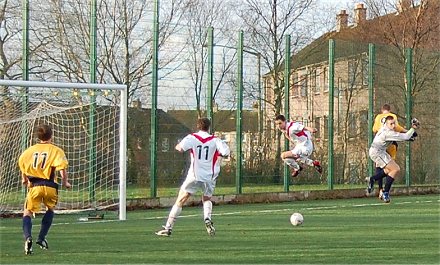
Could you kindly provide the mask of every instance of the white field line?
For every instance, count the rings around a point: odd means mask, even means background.
[[[260,214],[279,212],[288,212],[305,210],[310,211],[316,210],[344,208],[357,207],[363,207],[380,206],[389,205],[384,203],[372,203],[368,204],[343,205],[339,206],[319,206],[319,207],[287,208],[271,210],[251,210],[217,213],[213,213],[212,215],[217,216],[236,215],[247,214],[262,213]],[[92,221],[79,221],[75,222],[55,223],[52,225],[58,225],[81,224],[102,223],[115,222],[119,222],[119,220],[94,220]],[[423,201],[415,201],[395,202],[391,203],[396,205],[407,204],[433,203],[436,202],[436,203],[440,202],[440,199],[436,201],[429,200]],[[162,220],[168,217],[166,216],[155,216],[153,217],[148,217],[136,219],[137,220],[155,220],[159,219]],[[200,217],[200,214],[192,214],[188,215],[180,215],[179,218],[183,218]],[[38,227],[38,224],[34,225]]]
[[[389,204],[381,203],[372,203],[368,204],[357,204],[353,205],[327,206],[309,207],[297,208],[289,208],[270,210],[250,210],[230,212],[216,213],[211,214],[217,216],[235,215],[260,213],[262,214],[278,212],[297,211],[305,210],[310,211],[316,210],[331,209],[343,208],[358,207],[383,206]],[[119,220],[114,219],[110,220],[103,220],[83,221],[56,223],[52,224],[52,226],[64,225],[77,224],[87,224],[100,223],[119,222]],[[416,201],[394,202],[393,204],[399,205],[402,204],[410,204],[429,203],[440,202],[440,199],[436,201],[429,200],[423,201]],[[148,217],[136,219],[137,220],[155,220],[159,219],[162,220],[168,217],[166,216],[155,216],[153,217]],[[192,214],[188,215],[180,215],[179,218],[183,218],[200,217],[200,214]],[[39,224],[35,224],[34,227],[39,227]],[[8,229],[2,226],[0,229]]]

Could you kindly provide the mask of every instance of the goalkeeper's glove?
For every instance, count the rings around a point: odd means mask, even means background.
[[[410,141],[415,141],[418,135],[417,132],[414,131],[414,132],[409,140]]]
[[[411,121],[411,124],[416,126],[417,127],[421,126],[420,125],[420,123],[418,119],[417,118],[413,118]]]

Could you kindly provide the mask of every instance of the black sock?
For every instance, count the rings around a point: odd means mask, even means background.
[[[383,179],[386,175],[384,173],[385,176],[384,176],[378,180],[378,189],[381,190],[383,189]]]
[[[54,213],[52,210],[48,210],[43,217],[41,227],[38,239],[41,240],[45,239],[46,235],[47,235],[49,230],[51,226],[54,215]]]
[[[383,169],[381,168],[376,168],[375,176],[374,174],[371,178],[379,182],[380,180],[381,182],[382,178],[386,176],[386,175]],[[381,186],[382,185],[378,186],[381,187]]]
[[[394,180],[395,179],[389,176],[386,177],[386,182],[384,190],[384,192],[389,192],[392,184]]]
[[[24,238],[25,240],[30,237],[31,237],[32,225],[32,221],[30,216],[24,216],[23,219],[23,230]]]

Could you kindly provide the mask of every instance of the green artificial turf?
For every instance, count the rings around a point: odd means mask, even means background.
[[[117,213],[109,212],[105,213],[104,219],[84,222],[77,219],[88,215],[56,215],[48,237],[50,250],[41,250],[34,243],[34,255],[24,256],[21,222],[21,218],[8,218],[0,220],[1,244],[1,264],[18,264],[91,264],[163,263],[174,264],[202,263],[269,264],[295,264],[438,264],[440,260],[440,212],[438,195],[425,195],[423,196],[393,196],[391,204],[385,204],[374,198],[334,200],[299,201],[271,204],[247,204],[214,206],[213,219],[217,232],[215,237],[209,237],[204,227],[201,207],[185,207],[175,226],[171,237],[158,237],[153,233],[162,226],[170,209],[159,209],[128,212],[126,221],[117,221]],[[288,220],[293,212],[301,212],[304,217],[304,225],[294,228]],[[33,220],[33,236],[37,237],[40,226],[41,216]]]

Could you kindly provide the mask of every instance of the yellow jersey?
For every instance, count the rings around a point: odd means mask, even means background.
[[[398,120],[396,115],[392,113],[386,113],[382,114],[378,114],[375,118],[374,123],[372,130],[375,135],[384,124],[386,116],[392,116],[396,122],[396,125],[394,129],[397,132],[403,132],[406,130],[398,124]]]
[[[39,178],[43,179],[52,180],[57,183],[55,172],[67,168],[68,162],[64,152],[62,149],[50,143],[39,143],[30,147],[23,152],[19,158],[19,167],[22,173],[28,177],[32,178]]]

